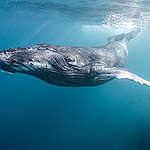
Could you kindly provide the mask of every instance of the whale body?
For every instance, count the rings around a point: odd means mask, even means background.
[[[34,76],[53,85],[64,86],[78,87],[83,86],[94,86],[102,84],[112,80],[116,78],[119,79],[123,79],[123,78],[131,80],[150,86],[150,82],[143,79],[134,74],[130,73],[125,67],[126,60],[128,53],[127,45],[130,40],[137,36],[140,31],[139,30],[135,30],[128,33],[124,33],[119,35],[114,36],[108,39],[108,43],[104,46],[90,47],[72,47],[58,46],[47,44],[39,44],[31,46],[24,48],[12,48],[0,51],[0,69],[7,72],[11,73],[15,73],[17,72],[26,74]]]

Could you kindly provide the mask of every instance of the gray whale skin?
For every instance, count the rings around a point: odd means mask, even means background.
[[[119,79],[127,79],[135,81],[141,84],[146,84],[144,85],[150,86],[150,82],[143,79],[134,74],[131,73],[125,69],[125,64],[126,58],[128,54],[127,43],[132,39],[137,36],[140,31],[139,30],[135,30],[128,33],[124,33],[119,35],[114,36],[108,39],[108,43],[104,46],[90,47],[72,47],[58,46],[46,44],[39,44],[25,48],[12,48],[0,51],[0,69],[7,72],[11,73],[15,73],[17,72],[26,74],[34,76],[51,84],[61,86],[69,86],[73,87],[88,86],[94,86],[102,84],[116,78]]]

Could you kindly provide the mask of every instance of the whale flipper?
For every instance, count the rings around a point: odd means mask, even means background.
[[[142,78],[134,74],[124,70],[118,70],[120,71],[116,74],[116,78],[119,79],[128,79],[139,83],[142,84],[149,86],[150,86],[150,81],[145,80]]]
[[[134,81],[143,85],[149,86],[150,88],[150,81],[145,80],[142,78],[132,73],[131,73],[125,69],[112,68],[108,69],[110,68],[106,68],[105,71],[106,73],[100,76],[103,77],[104,77],[104,76],[108,78],[112,78],[123,79],[127,79],[133,81]]]

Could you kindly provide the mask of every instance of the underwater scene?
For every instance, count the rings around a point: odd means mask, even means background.
[[[0,150],[150,150],[150,53],[150,0],[0,0],[0,84]],[[56,86],[59,84],[49,84],[45,78],[47,72],[39,77],[39,73],[20,73],[20,66],[13,70],[2,58],[3,55],[8,56],[9,52],[15,53],[18,49],[24,51],[24,48],[31,49],[37,48],[32,46],[43,43],[66,47],[84,47],[84,56],[89,52],[96,47],[106,49],[101,58],[108,57],[106,53],[110,50],[115,49],[120,44],[127,52],[123,55],[127,55],[123,70],[98,76],[98,79],[103,80],[107,79],[111,81],[98,85],[97,81],[94,82],[94,86],[89,86],[88,80],[84,80],[84,86],[79,86],[75,87],[71,86]],[[113,44],[113,48],[104,47],[114,41],[121,42]],[[55,61],[52,59],[54,67],[58,63],[58,67],[62,62],[56,59]],[[38,57],[42,57],[44,62],[46,61],[46,56],[40,53]],[[138,34],[132,38],[130,33],[134,33],[138,30]],[[29,55],[20,55],[24,61]],[[44,65],[40,62],[31,62],[35,65]],[[128,40],[127,44],[122,43],[122,36],[124,40]],[[73,53],[72,56],[76,56],[76,51],[67,51]],[[14,57],[10,64],[16,64]],[[112,60],[107,65],[112,68]],[[26,70],[30,68],[22,65]],[[88,61],[83,56],[82,60]],[[2,65],[6,63],[8,68]],[[96,63],[95,68],[100,67]],[[123,65],[118,65],[119,69]],[[75,80],[81,85],[81,82]],[[64,80],[66,73],[62,79]]]

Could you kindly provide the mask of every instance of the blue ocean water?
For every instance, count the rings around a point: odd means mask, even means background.
[[[86,87],[76,88],[52,86],[34,77],[22,74],[10,74],[1,72],[0,77],[0,150],[150,150],[150,88],[127,80],[115,80],[97,87]],[[149,69],[150,63],[150,41],[149,43],[150,35],[150,4],[149,0],[108,0],[107,2],[103,0],[54,0],[0,0],[0,49],[19,47],[24,47],[40,43],[46,43],[69,46],[94,46],[105,45],[109,36],[115,35],[124,32],[128,32],[135,28],[141,28],[142,31],[139,36],[130,42],[128,46],[129,54],[126,66],[128,70],[150,81],[150,73]]]

